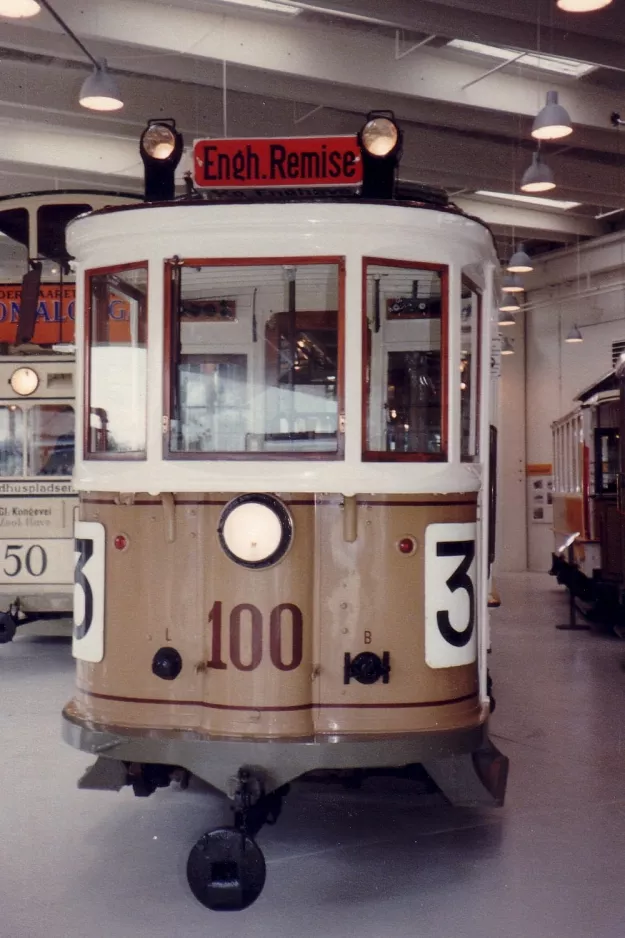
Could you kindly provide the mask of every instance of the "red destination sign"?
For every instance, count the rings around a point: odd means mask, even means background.
[[[356,186],[362,182],[363,174],[361,154],[356,135],[321,137],[196,140],[194,146],[194,184],[200,188],[287,187]]]

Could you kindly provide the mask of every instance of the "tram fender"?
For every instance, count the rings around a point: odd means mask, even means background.
[[[505,798],[509,761],[489,739],[484,746],[472,753],[459,755],[449,758],[424,762],[424,768],[452,805],[460,807],[469,807],[502,806]]]
[[[78,789],[102,790],[119,791],[128,784],[128,771],[124,762],[100,756],[82,775],[78,782]]]

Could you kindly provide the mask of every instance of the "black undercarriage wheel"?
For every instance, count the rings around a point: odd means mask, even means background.
[[[17,625],[13,617],[8,613],[2,613],[0,616],[0,644],[8,643],[11,642],[15,635]]]
[[[196,898],[206,907],[215,911],[239,911],[247,908],[258,898],[265,884],[266,868],[263,853],[253,839],[241,831],[227,827],[210,831],[201,837],[190,852],[187,865],[187,877],[190,888]]]

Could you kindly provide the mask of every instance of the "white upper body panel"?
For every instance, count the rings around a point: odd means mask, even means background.
[[[148,263],[147,458],[143,460],[85,460],[79,434],[74,481],[78,489],[134,493],[239,491],[374,493],[442,493],[479,490],[483,471],[480,463],[460,462],[460,368],[448,368],[449,433],[448,462],[362,462],[362,258],[369,257],[449,266],[449,361],[460,361],[461,276],[464,272],[483,293],[481,345],[483,368],[487,368],[493,303],[493,280],[497,259],[489,231],[478,222],[455,213],[404,205],[349,202],[230,204],[198,203],[135,207],[85,216],[69,224],[67,244],[77,263],[77,326],[78,427],[83,424],[85,271],[144,261]],[[345,261],[345,443],[343,459],[210,460],[163,459],[164,270],[167,259],[271,258],[287,264],[289,258],[342,257]],[[479,421],[483,453],[489,420],[488,381],[482,379]]]

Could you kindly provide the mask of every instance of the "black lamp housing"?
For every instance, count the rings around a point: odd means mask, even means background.
[[[366,120],[358,135],[358,142],[360,147],[363,164],[363,182],[361,194],[364,198],[389,200],[394,198],[399,162],[402,154],[403,134],[395,119],[393,111],[385,110],[368,112]],[[377,118],[382,118],[391,122],[397,130],[397,140],[392,149],[386,154],[381,156],[371,153],[365,146],[363,140],[363,134],[369,123]]]
[[[149,119],[146,127],[141,136],[139,146],[140,153],[144,166],[144,197],[146,202],[171,201],[175,196],[175,171],[180,161],[183,150],[183,136],[176,129],[175,120],[170,118]],[[174,144],[171,153],[163,158],[156,157],[148,152],[144,142],[148,133],[156,127],[161,127],[169,131],[172,135]]]
[[[30,260],[31,267],[24,276],[22,282],[20,309],[17,328],[16,343],[18,345],[31,343],[35,329],[40,293],[40,287],[42,272],[42,263]]]

